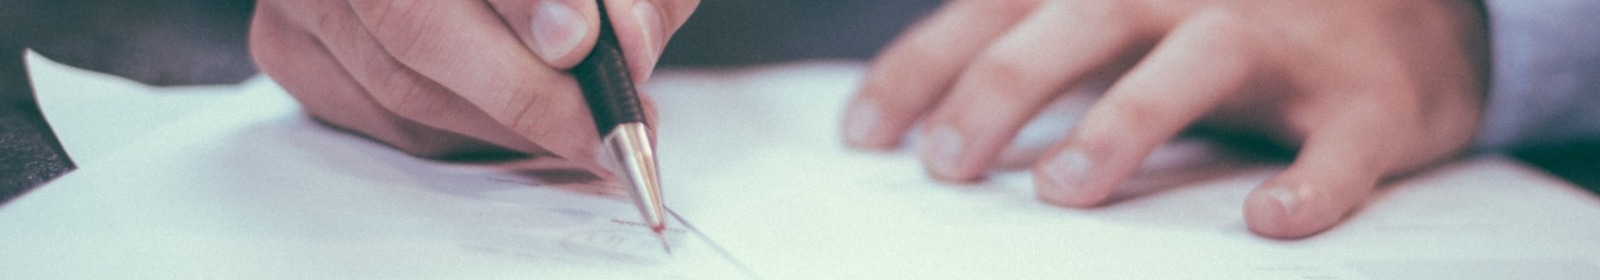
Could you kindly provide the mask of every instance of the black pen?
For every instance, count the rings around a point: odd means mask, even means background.
[[[644,111],[619,43],[609,21],[603,1],[597,1],[601,17],[599,37],[592,52],[572,70],[579,83],[598,129],[605,152],[613,162],[613,171],[629,186],[625,186],[642,215],[645,222],[661,241],[664,249],[670,253],[670,248],[664,235],[665,223],[665,207],[662,201],[657,164]]]

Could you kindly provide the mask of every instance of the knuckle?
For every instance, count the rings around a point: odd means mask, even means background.
[[[968,83],[974,88],[990,94],[998,94],[1009,97],[1019,97],[1033,94],[1043,90],[1040,85],[1049,83],[1042,80],[1041,71],[1035,71],[1032,66],[1033,61],[1026,57],[1020,55],[1004,54],[997,54],[988,56],[974,63],[962,83]]]
[[[1205,11],[1193,20],[1193,31],[1205,34],[1210,38],[1209,42],[1215,44],[1227,44],[1220,49],[1245,51],[1256,45],[1249,42],[1256,41],[1257,25],[1253,25],[1249,19],[1242,18],[1236,12],[1222,8],[1213,8]]]
[[[364,15],[363,19],[367,30],[390,52],[404,56],[408,56],[426,50],[430,45],[425,42],[428,34],[438,27],[429,23],[428,17],[432,16],[433,6],[439,1],[359,1],[354,7],[359,15]]]
[[[553,127],[546,122],[552,112],[539,95],[535,94],[528,94],[532,91],[506,91],[504,95],[509,95],[508,99],[495,115],[512,130],[526,137],[530,137],[534,139],[542,139],[544,135],[551,135]]]
[[[386,109],[402,117],[415,120],[437,117],[444,113],[443,107],[448,100],[444,97],[451,93],[439,86],[431,86],[408,73],[397,71],[388,73],[387,78],[380,82],[380,88],[374,90],[374,98]]]
[[[1113,154],[1122,149],[1118,146],[1121,142],[1116,129],[1107,129],[1113,126],[1105,125],[1097,125],[1094,123],[1083,123],[1079,128],[1074,131],[1069,140],[1072,146],[1086,153],[1098,155],[1108,155]]]
[[[1215,38],[1219,41],[1233,42],[1242,39],[1254,37],[1261,27],[1259,19],[1253,19],[1232,7],[1212,7],[1198,11],[1195,15],[1181,23],[1179,28],[1188,28],[1195,32],[1205,33],[1208,37]]]
[[[1171,125],[1163,122],[1170,121],[1164,116],[1175,110],[1169,108],[1171,104],[1160,100],[1144,98],[1137,99],[1126,99],[1108,103],[1112,118],[1127,131],[1140,131],[1151,132]]]
[[[668,0],[667,3],[662,3],[655,6],[662,8],[667,19],[672,20],[667,24],[675,30],[687,21],[699,6],[702,0]]]
[[[891,46],[889,50],[883,54],[877,64],[892,74],[904,74],[932,70],[926,67],[930,65],[936,65],[936,62],[927,60],[931,58],[946,57],[957,57],[959,53],[940,40],[948,40],[945,38],[923,34],[927,31],[912,31],[918,34],[913,34],[906,40],[898,42]]]
[[[1074,144],[1085,152],[1093,152],[1097,151],[1103,154],[1112,155],[1119,154],[1116,152],[1122,150],[1118,141],[1115,141],[1115,136],[1107,133],[1088,133],[1076,139]]]
[[[868,99],[885,100],[916,100],[920,97],[943,93],[951,83],[950,78],[928,78],[943,76],[948,67],[941,65],[933,65],[925,58],[932,57],[951,57],[950,50],[937,44],[928,44],[919,42],[903,41],[897,43],[875,61],[863,79],[859,95],[873,97]],[[884,102],[884,106],[895,106],[897,102]]]
[[[1073,1],[1074,6],[1070,10],[1076,12],[1073,16],[1087,23],[1132,23],[1128,21],[1140,18],[1128,16],[1138,14],[1145,9],[1136,5],[1135,1]]]

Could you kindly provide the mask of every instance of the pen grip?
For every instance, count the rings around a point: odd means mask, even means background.
[[[600,30],[599,37],[594,48],[586,58],[572,70],[579,83],[593,117],[599,133],[602,137],[608,134],[619,124],[645,121],[643,109],[620,46],[606,13],[606,9],[602,3],[600,7]]]

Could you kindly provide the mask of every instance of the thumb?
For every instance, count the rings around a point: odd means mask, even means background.
[[[1244,204],[1244,216],[1251,231],[1266,237],[1289,239],[1311,236],[1335,226],[1363,202],[1378,183],[1390,171],[1385,163],[1394,151],[1378,139],[1387,139],[1371,132],[1357,132],[1359,129],[1334,129],[1311,135],[1306,141],[1295,162],[1285,170],[1267,181],[1248,195]]]
[[[609,19],[607,23],[617,38],[629,66],[630,73],[636,82],[642,83],[651,75],[668,38],[683,24],[698,5],[699,0],[604,0],[605,9],[602,14],[600,3],[594,0],[490,0],[491,4],[520,40],[547,65],[559,69],[567,69],[575,66],[590,53],[599,37],[602,15]]]
[[[594,0],[490,0],[489,2],[504,22],[516,35],[521,42],[547,65],[559,69],[566,69],[575,66],[590,52],[598,38],[599,24],[599,15],[598,6]]]

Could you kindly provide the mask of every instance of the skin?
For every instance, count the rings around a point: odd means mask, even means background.
[[[921,134],[917,149],[931,177],[960,182],[979,180],[1024,124],[1066,89],[1110,77],[1111,87],[1086,113],[1079,123],[1032,166],[1036,193],[1043,201],[1066,207],[1099,206],[1156,148],[1191,126],[1199,125],[1263,137],[1299,151],[1292,164],[1250,193],[1242,208],[1250,231],[1271,238],[1302,238],[1337,225],[1385,179],[1420,169],[1463,152],[1477,127],[1486,80],[1486,32],[1481,11],[1469,0],[1244,1],[1085,0],[1081,1],[1007,0],[959,0],[950,2],[893,43],[875,60],[863,85],[850,104],[843,127],[848,143],[866,149],[893,149],[907,132]]]
[[[538,158],[556,159],[592,170],[602,170],[594,163],[598,136],[576,81],[567,71],[588,55],[599,35],[599,5],[592,0],[363,0],[325,1],[259,0],[250,35],[251,52],[259,67],[304,105],[305,109],[321,121],[371,137],[413,154],[434,159],[513,151]],[[696,8],[699,0],[605,0],[607,11],[636,82],[647,80],[666,42]]]

